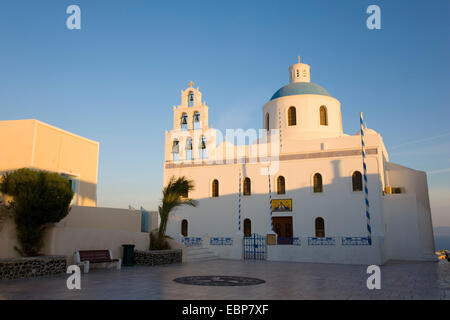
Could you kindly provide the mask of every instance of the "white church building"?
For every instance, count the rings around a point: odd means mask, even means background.
[[[433,232],[426,174],[391,162],[380,133],[364,127],[362,140],[360,131],[352,135],[343,133],[341,103],[321,86],[310,82],[310,66],[300,62],[300,57],[298,63],[289,67],[289,83],[278,90],[262,108],[262,129],[232,132],[224,136],[208,125],[208,108],[202,99],[202,94],[191,82],[189,87],[181,93],[181,104],[173,107],[173,129],[165,133],[164,186],[172,176],[183,176],[194,181],[195,189],[187,197],[198,200],[198,207],[183,206],[171,214],[167,229],[167,234],[188,246],[199,246],[207,248],[221,258],[356,264],[382,264],[389,260],[435,260]]]

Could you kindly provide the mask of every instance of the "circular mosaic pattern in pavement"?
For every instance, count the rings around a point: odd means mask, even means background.
[[[260,279],[254,278],[243,277],[233,276],[190,276],[188,277],[182,277],[174,279],[173,281],[183,284],[197,285],[208,286],[243,286],[256,285],[261,284],[266,282]]]

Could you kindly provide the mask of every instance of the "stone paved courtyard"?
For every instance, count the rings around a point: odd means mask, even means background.
[[[365,266],[346,265],[251,261],[214,260],[205,262],[147,267],[125,267],[120,271],[112,269],[93,269],[89,274],[82,274],[81,282],[82,290],[68,290],[66,286],[67,274],[28,279],[0,281],[0,299],[251,299],[428,299],[450,299],[450,263],[444,260],[436,263],[426,262],[391,262],[381,267],[381,290],[368,290],[366,286],[367,275]],[[263,279],[265,283],[253,286],[233,287],[214,287],[180,284],[173,281],[174,278],[195,275],[223,275],[251,277]]]

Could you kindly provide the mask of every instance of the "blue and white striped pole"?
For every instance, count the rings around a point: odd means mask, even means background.
[[[268,177],[269,195],[269,205],[270,217],[271,227],[270,231],[273,231],[273,226],[272,209],[272,202],[271,189],[270,172],[270,165],[268,168]]]
[[[239,186],[238,203],[238,230],[239,234],[241,230],[241,186],[242,182],[241,175],[241,170],[239,170]]]
[[[363,171],[363,180],[364,192],[365,200],[366,216],[367,222],[366,220],[368,235],[368,244],[371,245],[372,243],[371,235],[370,214],[369,209],[370,207],[368,197],[368,189],[367,185],[368,183],[367,176],[366,155],[365,149],[364,134],[363,118],[363,114],[361,111],[360,116],[360,127],[361,143],[362,149]]]
[[[279,119],[279,145],[280,151],[281,153],[282,143],[282,127],[281,112],[280,109],[278,113]]]

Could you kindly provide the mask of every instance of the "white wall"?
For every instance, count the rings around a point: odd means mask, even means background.
[[[149,233],[141,233],[141,216],[140,211],[123,209],[91,207],[73,206],[68,216],[55,225],[49,227],[46,232],[44,239],[44,246],[42,249],[42,254],[53,255],[64,255],[72,257],[73,252],[77,250],[90,249],[112,249],[114,257],[121,257],[122,253],[122,244],[136,244],[136,249],[145,250],[149,248]],[[13,220],[10,219],[4,222],[0,234],[0,258],[8,258],[17,257],[20,255],[13,249],[17,244],[15,225]],[[156,212],[150,212],[150,230],[156,228]]]
[[[386,236],[386,248],[390,259],[427,260],[435,260],[434,250],[434,240],[426,174],[423,172],[415,170],[392,163],[387,163],[387,180],[392,187],[401,187],[406,192],[402,194],[386,194],[383,198],[385,228],[387,229]]]
[[[356,170],[362,171],[362,162],[359,156],[329,159],[292,160],[280,162],[280,168],[277,176],[271,176],[272,199],[293,199],[293,212],[274,213],[273,216],[292,216],[293,220],[294,236],[315,236],[314,220],[318,217],[324,218],[326,236],[367,236],[366,222],[363,192],[352,192],[351,174]],[[178,236],[181,231],[181,220],[188,219],[188,236],[202,236],[207,233],[213,237],[232,237],[238,230],[238,192],[239,168],[243,171],[243,176],[251,177],[252,196],[241,196],[241,224],[246,217],[251,219],[253,233],[266,234],[270,229],[270,220],[267,176],[260,175],[260,169],[265,167],[261,164],[235,165],[221,165],[171,169],[166,171],[166,175],[184,176],[195,181],[195,190],[189,196],[199,201],[199,206],[195,208],[185,206],[174,211],[170,217],[167,231],[170,236]],[[367,159],[371,208],[373,234],[382,236],[384,232],[381,217],[381,184],[378,173],[378,164],[376,156],[371,156]],[[312,187],[312,178],[315,171],[322,174],[324,189],[323,193],[314,193]],[[276,192],[276,180],[279,175],[284,175],[286,184],[286,194],[280,196]],[[219,197],[211,197],[211,184],[213,179],[219,179]]]
[[[149,234],[147,233],[125,231],[123,230],[113,230],[90,228],[78,228],[54,227],[47,231],[44,241],[45,245],[42,252],[48,255],[64,255],[69,257],[69,263],[72,263],[72,256],[75,251],[82,250],[108,249],[113,251],[113,258],[122,257],[122,244],[135,244],[135,249],[142,250],[148,250],[149,246]]]
[[[416,198],[414,194],[397,194],[393,195],[385,195],[384,204],[385,227],[386,233],[386,252],[388,259],[413,260],[421,255],[421,247],[419,235],[419,227],[417,217],[417,213]]]
[[[321,263],[357,264],[373,264],[382,265],[385,261],[382,253],[383,237],[372,237],[372,245],[341,245],[341,238],[336,238],[336,245],[316,245],[312,246],[308,245],[307,237],[301,237],[301,245],[283,245],[267,246],[267,260],[274,261],[289,261],[298,262]]]

